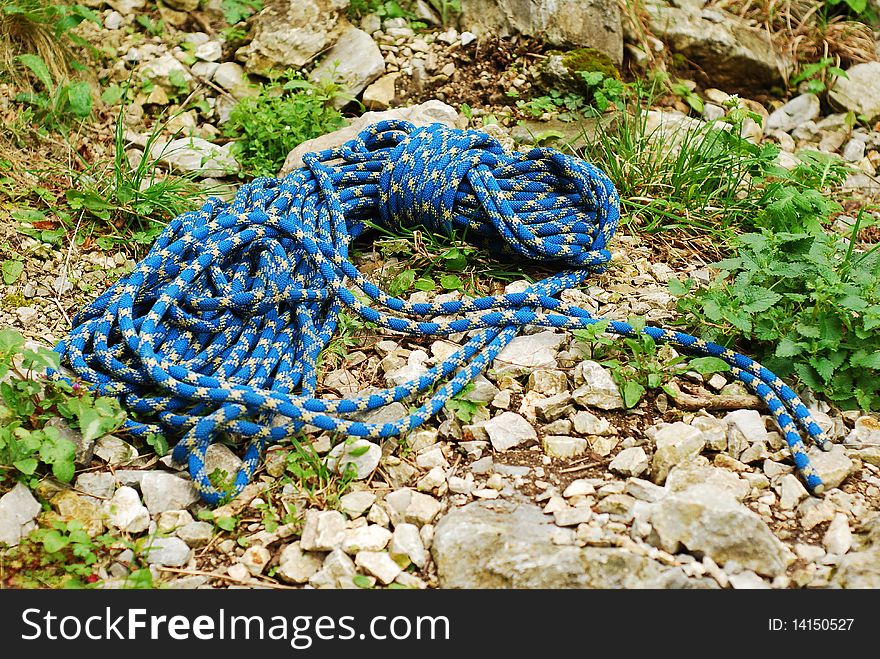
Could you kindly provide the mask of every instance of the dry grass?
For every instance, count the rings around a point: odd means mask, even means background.
[[[43,59],[54,79],[58,80],[69,77],[72,54],[70,47],[56,35],[57,8],[41,0],[0,0],[0,75],[20,89],[29,87],[28,76],[15,58],[26,53],[35,54]]]
[[[868,25],[839,16],[825,16],[822,11],[823,3],[812,0],[718,0],[712,5],[753,21],[768,31],[783,52],[787,52],[794,61],[801,63],[812,63],[823,57],[834,57],[843,67],[862,62],[873,61],[877,59],[872,31]]]

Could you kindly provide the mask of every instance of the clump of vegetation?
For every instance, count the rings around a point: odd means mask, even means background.
[[[76,447],[72,441],[61,436],[57,428],[47,424],[52,419],[59,417],[66,419],[71,427],[80,431],[84,442],[90,442],[119,428],[127,417],[116,399],[96,396],[78,384],[48,378],[45,374],[47,368],[58,369],[60,355],[46,348],[24,349],[25,340],[17,331],[6,329],[0,331],[0,442],[0,485],[7,479],[26,479],[35,475],[42,464],[50,468],[53,475],[62,482],[68,482],[73,478]]]
[[[184,212],[194,208],[205,192],[190,176],[171,175],[161,170],[158,157],[151,154],[165,127],[165,122],[157,122],[147,139],[142,157],[132,163],[126,151],[128,143],[125,137],[124,106],[116,120],[112,160],[95,163],[83,163],[86,169],[77,177],[76,186],[66,191],[65,196],[69,209],[97,222],[93,227],[98,230],[98,246],[108,249],[122,243],[151,244],[164,227],[164,223]]]
[[[693,282],[671,282],[670,291],[679,296],[678,308],[687,314],[688,322],[708,338],[726,344],[748,342],[750,351],[759,350],[762,362],[783,378],[795,373],[805,385],[845,407],[877,411],[880,407],[880,281],[880,251],[877,247],[865,252],[855,251],[858,222],[849,240],[818,227],[794,228],[791,206],[783,212],[787,220],[780,231],[769,229],[736,237],[733,245],[736,255],[714,264],[720,271],[707,288],[696,288]]]
[[[262,176],[275,177],[290,150],[305,141],[340,128],[345,124],[343,117],[330,103],[338,90],[332,85],[315,85],[296,75],[289,75],[286,79],[261,85],[259,95],[242,99],[234,108],[224,127],[224,134],[235,139],[234,151],[236,158],[241,165],[243,177]]]
[[[20,65],[19,56],[32,55],[40,59],[48,69],[49,77],[56,80],[68,79],[73,70],[75,61],[71,47],[87,45],[82,39],[71,33],[71,29],[86,19],[101,25],[100,19],[93,11],[81,5],[54,4],[43,0],[0,0],[0,73],[9,78],[18,88],[27,87],[27,73]]]
[[[615,339],[606,334],[611,321],[602,320],[586,329],[573,331],[573,336],[590,347],[592,359],[602,359],[601,364],[609,369],[619,389],[626,408],[632,408],[638,405],[649,390],[662,389],[666,392],[668,383],[675,377],[691,371],[706,375],[730,370],[729,365],[721,359],[710,357],[699,357],[691,358],[677,354],[670,346],[657,343],[650,335],[642,334]],[[627,320],[636,332],[641,332],[646,325],[645,317],[633,317]],[[675,396],[674,391],[668,390],[669,395]]]
[[[91,116],[93,101],[89,84],[83,81],[54,80],[45,61],[37,55],[23,54],[15,59],[26,67],[40,83],[42,90],[22,92],[16,95],[16,100],[32,108],[32,119],[44,129],[63,132],[70,123],[77,120],[82,121]]]

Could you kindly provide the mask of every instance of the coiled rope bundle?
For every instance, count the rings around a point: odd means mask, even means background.
[[[201,209],[174,218],[136,268],[79,313],[69,336],[56,346],[64,362],[99,394],[114,396],[141,421],[127,421],[131,433],[169,432],[182,435],[172,457],[186,463],[203,500],[213,504],[228,494],[212,486],[204,465],[209,444],[225,436],[246,443],[243,465],[233,482],[236,495],[251,480],[267,444],[293,437],[306,424],[348,435],[378,439],[404,434],[429,419],[491,363],[524,325],[572,329],[588,327],[602,320],[555,297],[564,289],[579,285],[611,259],[606,247],[619,220],[619,199],[611,180],[590,164],[549,149],[536,148],[527,153],[506,153],[495,139],[482,132],[452,130],[438,124],[417,128],[405,121],[387,121],[369,127],[344,146],[304,156],[304,166],[280,180],[260,178],[242,186],[229,204],[211,197]],[[377,219],[387,225],[422,225],[434,230],[464,228],[529,259],[561,263],[569,269],[534,284],[526,292],[441,303],[413,303],[388,295],[362,275],[347,257],[351,241],[366,231],[365,219]],[[365,396],[339,400],[316,399],[318,356],[332,338],[342,308],[379,327],[412,336],[442,336],[475,330],[463,347],[414,381]],[[820,492],[823,482],[809,463],[796,423],[824,449],[828,441],[794,392],[773,374],[744,355],[680,332],[646,326],[641,332],[690,352],[718,357],[729,363],[735,376],[766,401],[786,439],[798,469],[811,491]],[[407,399],[438,386],[435,393],[412,414],[391,423],[363,423],[346,417]],[[612,321],[607,330],[624,336],[638,334],[628,323]]]

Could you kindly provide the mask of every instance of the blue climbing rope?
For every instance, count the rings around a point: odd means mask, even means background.
[[[555,297],[604,269],[611,256],[606,247],[619,221],[619,198],[611,181],[591,163],[538,147],[527,153],[508,153],[485,132],[452,130],[439,124],[418,128],[404,121],[385,121],[367,128],[345,145],[303,157],[304,166],[281,179],[260,178],[240,187],[231,203],[211,198],[199,209],[173,219],[141,263],[78,314],[70,334],[55,347],[65,364],[98,393],[117,397],[134,416],[126,425],[133,434],[164,432],[181,436],[172,458],[187,465],[201,497],[212,505],[228,494],[213,486],[204,467],[210,443],[229,437],[246,445],[243,464],[233,483],[236,495],[251,481],[266,445],[294,437],[306,424],[347,435],[379,439],[403,434],[426,422],[483,370],[525,325],[572,329],[588,327],[602,320]],[[510,253],[568,268],[518,293],[438,303],[413,303],[388,295],[358,271],[349,258],[349,246],[375,219],[386,225],[426,226],[433,230],[465,229]],[[411,336],[441,336],[472,331],[471,338],[452,355],[411,382],[368,395],[338,400],[316,398],[318,356],[333,337],[342,309],[378,327]],[[771,372],[745,356],[686,334],[647,326],[641,332],[691,353],[716,356],[730,364],[733,374],[767,403],[791,450],[796,466],[811,491],[820,492],[823,483],[809,462],[797,425],[824,449],[828,441],[796,394]],[[412,398],[437,386],[436,392],[413,413],[390,423],[366,423],[346,417]],[[639,333],[627,323],[612,321],[607,330],[625,336]]]

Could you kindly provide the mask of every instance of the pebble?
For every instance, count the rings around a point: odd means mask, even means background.
[[[587,448],[587,442],[584,438],[565,436],[546,436],[543,441],[543,446],[546,453],[550,456],[563,459],[576,457],[584,453]]]
[[[497,451],[505,451],[519,446],[537,441],[537,434],[533,426],[522,416],[513,412],[505,411],[487,421],[484,427],[488,435],[493,447]]]
[[[609,465],[610,470],[623,476],[627,476],[638,477],[648,469],[649,461],[644,449],[640,447],[631,447],[623,450],[613,459]]]
[[[389,554],[398,564],[405,568],[410,562],[420,568],[424,567],[427,561],[427,552],[420,536],[418,527],[408,523],[401,523],[396,526],[389,547]]]
[[[110,525],[123,532],[138,534],[144,532],[149,528],[150,520],[150,512],[142,503],[137,491],[130,487],[124,486],[118,489],[110,500],[105,503],[105,509]]]
[[[378,466],[382,456],[381,447],[365,439],[356,439],[340,443],[331,450],[327,458],[327,466],[341,475],[348,469],[352,469],[356,480],[363,480],[373,473]]]
[[[355,557],[355,565],[363,569],[374,576],[385,585],[389,584],[395,580],[402,570],[401,566],[393,560],[387,552],[365,551],[361,551]]]
[[[271,552],[266,548],[260,545],[256,545],[247,548],[239,561],[248,571],[252,576],[257,576],[263,572],[271,559]]]
[[[323,555],[303,551],[301,542],[293,542],[285,547],[280,554],[276,574],[289,583],[299,584],[308,582],[324,565]]]
[[[341,545],[345,538],[346,530],[345,518],[340,512],[332,510],[326,511],[311,510],[307,510],[301,538],[302,549],[306,551],[330,551]]]
[[[144,474],[140,485],[144,503],[152,515],[171,510],[180,510],[185,509],[200,499],[198,494],[190,481],[169,473],[157,471],[149,471]]]
[[[361,551],[380,551],[385,548],[391,538],[392,533],[382,526],[371,524],[360,528],[350,529],[346,531],[341,547],[346,553],[354,555]]]
[[[192,556],[192,550],[182,539],[175,537],[154,538],[150,544],[142,553],[148,564],[165,566],[170,567],[179,567],[187,564]]]
[[[836,513],[823,537],[823,544],[830,554],[842,555],[847,553],[850,549],[852,545],[852,536],[847,517],[845,513]]]

